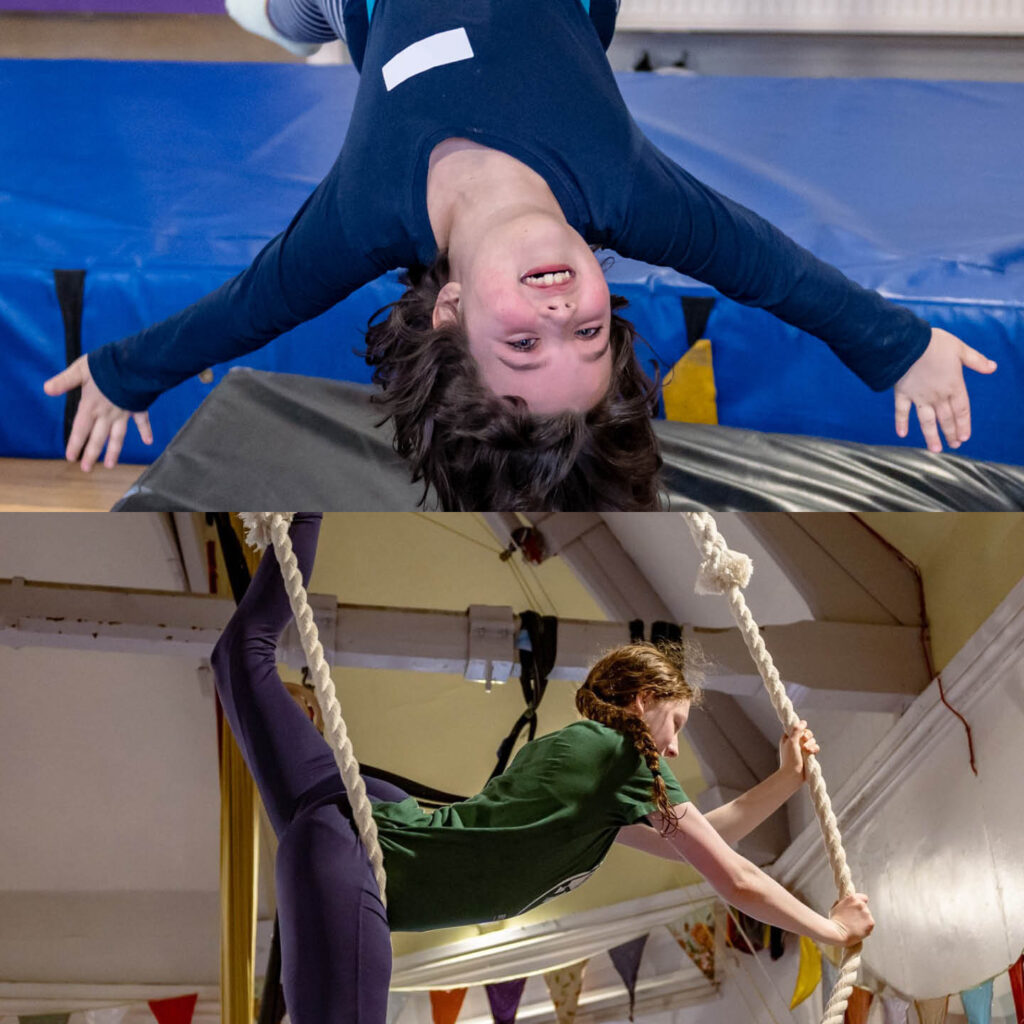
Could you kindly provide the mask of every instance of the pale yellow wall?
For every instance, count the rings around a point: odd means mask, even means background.
[[[860,517],[917,565],[921,572],[936,672],[940,672],[1024,575],[1024,513],[865,513]]]

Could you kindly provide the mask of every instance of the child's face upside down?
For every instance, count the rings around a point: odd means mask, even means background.
[[[584,412],[598,404],[610,387],[612,361],[609,334],[611,316],[609,291],[601,268],[584,239],[563,221],[532,210],[505,222],[482,238],[456,277],[440,290],[434,320],[457,317],[465,330],[483,381],[496,395],[521,397],[532,412],[543,415],[567,411]]]

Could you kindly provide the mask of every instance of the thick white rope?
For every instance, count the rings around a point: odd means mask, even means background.
[[[799,720],[741,591],[748,583],[753,570],[749,556],[729,550],[712,516],[705,512],[683,513],[701,557],[696,589],[698,593],[719,593],[726,598],[742,636],[763,680],[773,706],[787,733],[795,728]],[[840,899],[855,892],[836,820],[817,759],[811,754],[805,757],[807,782]],[[843,1024],[845,1011],[860,964],[860,944],[844,951],[836,983],[824,1011],[822,1024]]]
[[[376,824],[372,815],[371,806],[336,695],[336,690],[319,639],[318,632],[288,532],[293,513],[240,513],[240,518],[247,529],[246,542],[260,552],[272,542],[274,547],[324,722],[324,735],[332,749],[349,799],[357,829],[368,856],[383,902],[386,908],[386,877]]]

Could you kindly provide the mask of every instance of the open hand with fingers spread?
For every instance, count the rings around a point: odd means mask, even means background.
[[[65,456],[68,461],[77,461],[81,456],[81,469],[89,472],[107,446],[103,465],[112,469],[117,463],[126,435],[129,417],[134,420],[142,440],[147,445],[152,444],[153,438],[147,411],[132,413],[115,405],[106,398],[95,383],[89,369],[87,356],[82,355],[63,371],[45,382],[44,389],[47,395],[60,396],[80,386],[81,396],[67,445]]]
[[[916,407],[918,418],[928,449],[933,452],[941,452],[940,426],[950,448],[954,449],[969,439],[971,430],[969,398],[963,376],[964,366],[979,373],[992,374],[998,365],[945,330],[933,328],[929,345],[918,359],[895,385],[895,423],[897,436],[904,437],[908,434],[910,408]]]

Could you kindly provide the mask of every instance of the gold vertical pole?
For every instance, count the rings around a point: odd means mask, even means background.
[[[257,843],[258,799],[254,783],[225,719],[220,720],[220,777],[221,799],[220,834],[220,888],[221,898],[220,987],[222,1024],[252,1024],[254,1013],[254,973],[257,901],[258,847]],[[232,519],[235,529],[242,541],[250,571],[254,571],[260,557],[245,545],[238,519]]]

